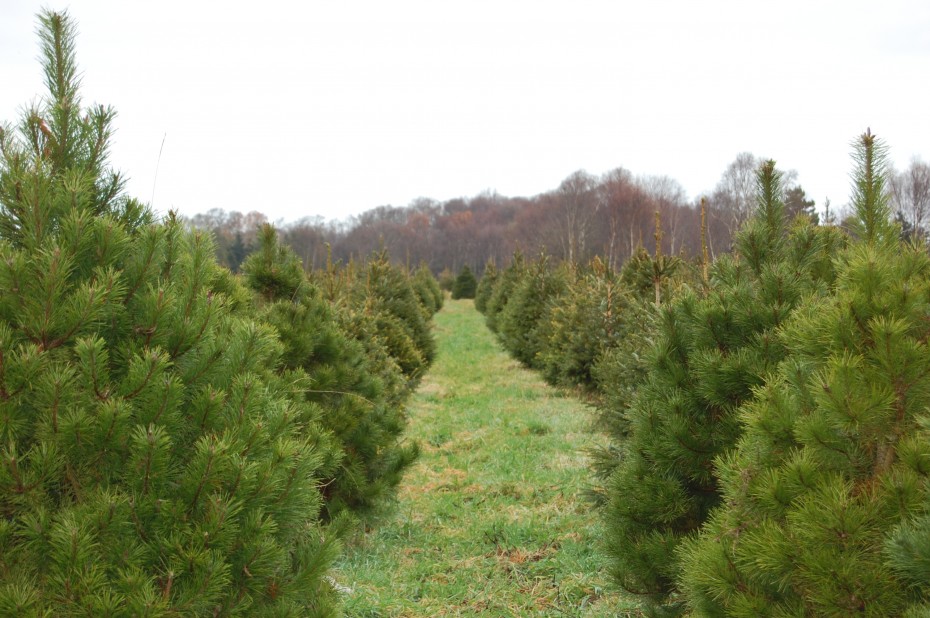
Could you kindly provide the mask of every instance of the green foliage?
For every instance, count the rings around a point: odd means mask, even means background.
[[[684,262],[680,258],[673,256],[658,255],[654,257],[642,247],[622,266],[621,275],[625,285],[638,297],[644,299],[649,298],[653,299],[655,304],[659,304],[682,285],[682,277],[687,278],[688,274]]]
[[[476,278],[469,267],[466,264],[459,273],[453,285],[450,296],[454,299],[471,299],[475,298],[476,291],[478,283]]]
[[[321,471],[331,452],[318,426],[318,410],[298,397],[300,377],[284,381],[268,370],[281,362],[281,348],[273,330],[237,310],[242,294],[215,261],[208,236],[186,232],[174,217],[157,226],[138,204],[122,197],[118,176],[104,165],[110,112],[78,110],[72,24],[66,15],[47,12],[40,19],[49,97],[42,109],[29,110],[19,138],[5,132],[0,173],[0,366],[0,613],[6,615],[333,615],[333,591],[324,576],[338,549],[334,534],[319,525]]]
[[[390,497],[403,472],[416,458],[417,446],[403,444],[400,437],[407,423],[403,403],[406,393],[398,392],[399,376],[397,365],[380,360],[338,320],[331,305],[306,278],[296,253],[279,243],[274,228],[266,226],[262,233],[258,250],[249,257],[244,265],[245,279],[263,302],[259,309],[264,320],[275,327],[284,350],[283,359],[279,372],[283,377],[306,376],[305,399],[319,409],[321,427],[331,435],[338,456],[326,461],[324,486],[326,512],[330,518],[347,509],[357,513],[367,513]]]
[[[807,216],[815,225],[819,223],[819,215],[816,210],[815,205],[815,201],[807,199],[804,189],[800,186],[795,186],[788,190],[785,195],[785,208],[788,219],[791,220],[799,216]]]
[[[646,380],[649,370],[649,352],[654,346],[660,321],[659,311],[655,303],[655,288],[653,259],[643,250],[625,263],[618,279],[611,275],[600,278],[598,286],[579,296],[578,306],[582,308],[591,297],[602,298],[602,305],[611,309],[604,317],[604,326],[609,329],[608,343],[602,345],[602,349],[583,364],[595,388],[597,410],[596,427],[606,435],[607,441],[588,450],[595,481],[589,493],[595,505],[603,506],[611,499],[607,486],[621,460],[624,445],[630,434],[630,409],[640,385]],[[688,282],[696,276],[691,269],[676,267],[658,281],[662,302],[668,304],[688,289]]]
[[[593,369],[596,361],[609,349],[617,345],[619,337],[623,337],[627,305],[632,298],[619,282],[619,277],[609,271],[599,259],[595,258],[585,271],[569,274],[564,292],[552,298],[546,317],[545,338],[537,359],[548,383],[566,387],[580,386],[590,391],[595,387]]]
[[[66,196],[82,199],[81,209],[90,216],[110,216],[131,230],[151,222],[151,213],[138,202],[123,195],[124,178],[108,166],[109,147],[115,110],[101,105],[82,109],[79,88],[80,81],[74,48],[75,26],[65,14],[45,12],[39,16],[42,63],[48,96],[27,107],[17,131],[0,124],[0,146],[5,168],[0,183],[0,197],[3,207],[0,217],[0,235],[15,246],[36,250],[46,235],[58,233],[58,224],[65,219],[72,205]],[[37,200],[43,200],[48,208],[55,208],[37,219],[32,210]]]
[[[488,304],[498,279],[499,274],[494,262],[489,260],[485,267],[484,272],[476,288],[475,299],[475,306],[478,311],[483,314],[487,311]]]
[[[392,264],[384,252],[371,257],[356,279],[351,295],[356,306],[363,308],[373,330],[372,335],[378,337],[397,361],[412,387],[416,385],[435,357],[436,344],[423,308],[407,274]]]
[[[857,150],[856,203],[858,241],[837,256],[836,293],[814,300],[787,321],[777,337],[790,353],[741,413],[746,429],[735,450],[716,461],[725,500],[699,536],[682,547],[683,583],[695,612],[708,615],[861,615],[882,616],[922,615],[928,606],[925,560],[930,543],[917,537],[926,525],[930,444],[921,423],[930,403],[930,357],[926,343],[930,335],[930,259],[925,253],[900,244],[875,188],[881,186],[879,163],[880,144],[867,132]]]
[[[412,284],[421,304],[426,310],[428,319],[436,313],[443,307],[444,301],[444,295],[439,283],[432,273],[426,265],[421,265],[414,274]]]
[[[706,294],[687,290],[661,311],[655,343],[648,356],[648,376],[625,411],[629,436],[621,446],[620,461],[607,487],[609,503],[604,512],[608,528],[608,546],[616,579],[625,589],[651,598],[664,611],[676,611],[675,582],[679,567],[674,551],[684,537],[694,534],[721,497],[713,466],[714,458],[731,448],[741,433],[737,412],[741,403],[752,399],[754,389],[785,355],[785,345],[773,333],[795,309],[831,281],[830,258],[839,240],[835,232],[803,225],[785,235],[779,175],[770,161],[758,171],[758,214],[737,237],[738,256],[719,258],[713,267],[711,285]],[[622,421],[614,419],[625,432]]]
[[[887,146],[868,131],[853,143],[854,151],[853,156],[858,168],[853,184],[853,202],[854,218],[852,224],[853,234],[871,244],[882,242],[894,243],[899,236],[898,231],[892,220],[889,195],[886,188],[887,166]]]
[[[455,281],[455,276],[453,272],[447,267],[439,274],[438,280],[441,290],[448,292],[451,292]]]
[[[278,299],[298,302],[302,297],[297,294],[306,283],[304,270],[299,259],[293,251],[277,242],[277,233],[273,226],[265,224],[260,233],[258,250],[247,257],[243,263],[242,268],[247,285],[269,301]]]
[[[501,311],[498,320],[498,336],[504,347],[518,360],[529,367],[538,368],[542,365],[539,356],[548,338],[548,311],[551,302],[566,290],[567,276],[563,269],[550,270],[547,258],[542,258],[523,272],[523,278],[516,283],[507,303]]]
[[[515,288],[525,275],[527,266],[522,255],[518,250],[514,255],[509,265],[499,275],[487,302],[485,314],[487,327],[496,334],[499,329],[499,316],[506,306]]]

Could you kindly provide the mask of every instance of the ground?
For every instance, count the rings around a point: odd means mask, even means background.
[[[436,361],[411,403],[408,436],[422,446],[422,456],[405,477],[393,508],[373,529],[350,542],[334,576],[343,591],[347,617],[522,616],[638,616],[637,604],[612,588],[599,552],[600,522],[585,494],[590,475],[585,451],[599,436],[591,431],[591,410],[578,400],[549,388],[537,375],[519,366],[500,349],[470,300],[448,301],[434,322],[440,350]]]

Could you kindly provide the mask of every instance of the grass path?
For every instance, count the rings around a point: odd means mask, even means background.
[[[470,301],[449,301],[435,319],[439,348],[437,360],[410,404],[409,436],[422,444],[422,457],[407,474],[400,490],[396,509],[379,528],[350,545],[336,572],[336,580],[352,590],[344,596],[347,617],[519,616],[626,616],[636,606],[610,590],[597,549],[599,524],[583,494],[588,472],[583,450],[589,439],[590,412],[584,405],[549,388],[536,375],[520,367],[501,350]]]

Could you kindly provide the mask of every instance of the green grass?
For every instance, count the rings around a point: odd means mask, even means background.
[[[608,616],[638,614],[637,604],[612,590],[598,551],[600,521],[583,494],[589,473],[583,450],[590,443],[590,410],[573,398],[562,396],[502,352],[470,301],[449,301],[435,319],[440,354],[410,406],[409,436],[420,442],[424,453],[402,482],[395,509],[378,528],[351,542],[335,573],[337,582],[350,590],[343,595],[347,617],[430,616]]]

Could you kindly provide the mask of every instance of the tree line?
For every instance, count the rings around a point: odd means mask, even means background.
[[[651,240],[654,213],[659,212],[667,228],[663,242],[665,252],[694,257],[700,249],[701,203],[689,202],[680,183],[666,176],[637,177],[622,167],[597,177],[580,169],[564,179],[556,189],[533,197],[507,197],[491,193],[441,202],[423,198],[403,207],[380,206],[342,222],[328,222],[319,217],[309,217],[279,226],[282,239],[301,257],[307,269],[317,268],[329,257],[343,263],[386,247],[397,261],[427,265],[435,274],[447,270],[457,274],[465,265],[479,275],[489,260],[504,265],[517,248],[528,255],[544,253],[565,261],[583,262],[598,254],[615,269]],[[743,221],[751,195],[751,170],[757,158],[743,152],[723,175],[717,189],[706,199],[708,242],[712,255],[729,250],[733,231]],[[235,271],[253,246],[258,228],[268,220],[260,212],[240,213],[214,209],[189,218],[191,226],[211,231],[216,237],[219,260]],[[815,215],[814,204],[797,184],[785,190],[790,209]]]
[[[652,244],[655,212],[663,221],[662,251],[690,259],[700,255],[703,211],[705,243],[711,258],[731,250],[735,233],[748,219],[754,207],[754,173],[763,159],[743,151],[726,168],[710,194],[690,201],[680,183],[667,176],[637,176],[622,167],[597,176],[580,169],[567,177],[555,189],[533,197],[507,197],[491,192],[441,202],[423,197],[406,206],[380,206],[343,221],[329,221],[314,215],[278,226],[282,240],[294,250],[309,271],[317,268],[329,258],[345,263],[386,247],[395,260],[410,265],[426,264],[436,275],[444,271],[458,273],[465,265],[480,276],[488,260],[504,266],[517,249],[527,255],[546,254],[558,260],[583,263],[597,255],[610,267],[616,270],[642,247]],[[219,261],[235,272],[254,246],[259,228],[269,220],[260,212],[229,212],[217,208],[188,218],[189,225],[214,233]],[[906,236],[926,239],[930,221],[930,165],[915,157],[904,171],[889,170],[892,209]],[[851,216],[848,208],[832,209],[828,199],[820,210],[797,181],[797,171],[785,171],[781,198],[788,216],[807,215],[816,223],[842,223]]]

